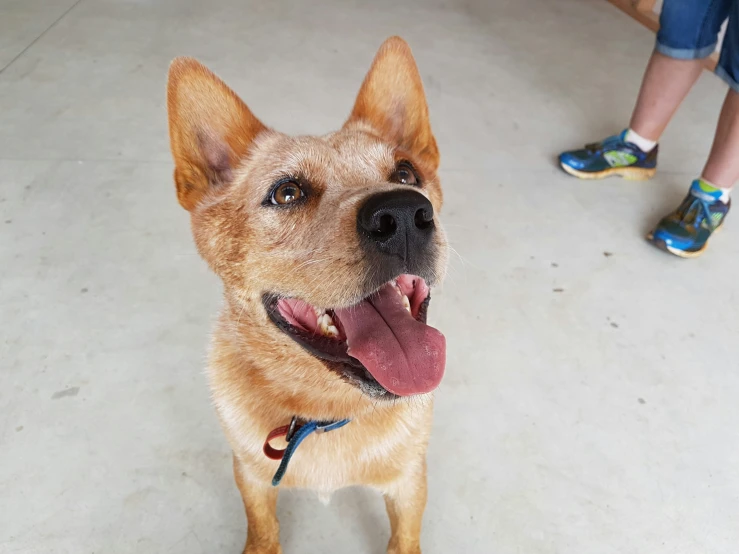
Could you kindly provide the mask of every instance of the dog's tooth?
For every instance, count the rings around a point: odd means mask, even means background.
[[[315,313],[317,318],[319,318],[327,312],[323,309],[315,307],[314,310]]]
[[[409,299],[407,296],[403,295],[402,301],[403,303],[404,308],[410,313],[411,313],[411,307]]]
[[[334,324],[333,320],[330,315],[325,313],[318,318],[319,329],[323,335],[334,338],[340,336],[337,328]]]

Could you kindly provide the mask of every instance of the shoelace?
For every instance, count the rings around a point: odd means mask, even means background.
[[[716,225],[714,223],[709,203],[701,198],[690,194],[678,209],[677,215],[681,224],[686,226],[693,225],[697,228],[705,220],[711,231],[715,230]]]
[[[585,147],[589,154],[593,154],[598,155],[604,151],[623,144],[620,135],[615,135],[604,139],[602,142],[586,144]]]

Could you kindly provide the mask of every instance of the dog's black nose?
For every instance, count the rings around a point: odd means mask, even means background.
[[[422,194],[413,190],[402,189],[380,193],[369,197],[358,211],[358,230],[372,246],[383,253],[395,256],[407,261],[411,252],[425,248],[429,243],[434,230],[433,207],[429,200]]]

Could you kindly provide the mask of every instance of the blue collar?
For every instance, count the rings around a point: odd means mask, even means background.
[[[350,419],[346,419],[335,421],[322,422],[313,420],[306,421],[294,416],[289,425],[277,428],[270,432],[264,444],[263,449],[266,456],[274,460],[282,460],[272,480],[272,486],[278,486],[285,474],[289,463],[297,448],[307,436],[315,432],[328,432],[344,426],[350,422]],[[283,435],[288,444],[284,450],[278,450],[272,447],[269,443],[272,439]]]

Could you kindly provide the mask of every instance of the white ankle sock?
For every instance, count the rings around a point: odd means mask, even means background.
[[[724,203],[728,203],[731,194],[732,188],[725,188],[719,187],[701,177],[698,184],[700,191],[707,193],[714,198],[719,200]]]
[[[658,141],[653,141],[645,138],[641,136],[633,130],[629,128],[626,133],[624,138],[625,142],[629,142],[634,144],[640,148],[643,152],[648,153],[654,148]]]

